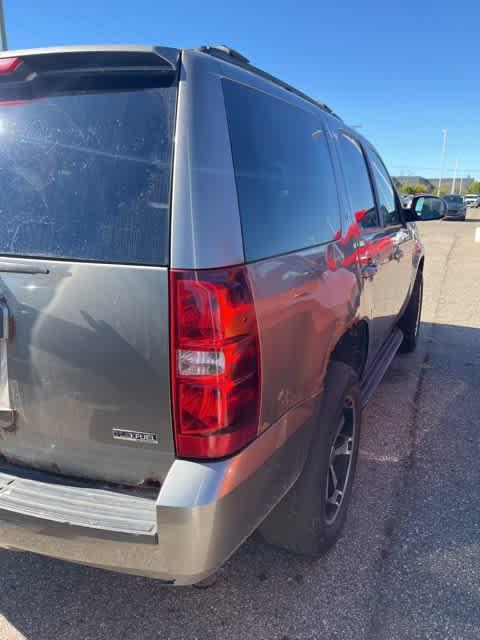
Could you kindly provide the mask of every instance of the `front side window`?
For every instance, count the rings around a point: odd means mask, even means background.
[[[353,216],[362,228],[371,228],[378,227],[379,223],[370,180],[363,152],[359,144],[353,138],[341,132],[338,137],[338,147],[342,163],[343,170],[352,207],[352,212]]]
[[[382,216],[384,225],[386,226],[400,224],[400,217],[395,196],[394,188],[390,177],[383,163],[376,152],[367,145],[367,153],[370,163],[377,191],[378,201]]]
[[[321,122],[317,117],[280,99],[225,79],[223,83],[226,110],[236,179],[246,259],[251,261],[298,250],[330,241],[341,229],[337,191],[326,134]]]

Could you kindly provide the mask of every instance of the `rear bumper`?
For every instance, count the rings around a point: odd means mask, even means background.
[[[202,463],[179,460],[174,462],[156,499],[139,504],[138,497],[97,489],[88,488],[88,497],[71,493],[72,487],[55,482],[53,491],[50,484],[13,476],[0,478],[0,547],[27,551],[116,571],[153,577],[177,585],[194,584],[216,571],[253,531],[294,482],[302,469],[310,441],[315,401],[310,400],[291,411],[239,454],[225,461]]]

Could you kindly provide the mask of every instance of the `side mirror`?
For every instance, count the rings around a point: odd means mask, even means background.
[[[442,199],[434,196],[418,196],[413,198],[411,205],[409,209],[404,209],[404,214],[407,220],[411,222],[425,221],[438,220],[444,218],[446,211],[446,204]]]

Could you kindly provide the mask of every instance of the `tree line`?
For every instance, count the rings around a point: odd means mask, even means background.
[[[400,185],[399,189],[400,193],[407,195],[414,195],[417,193],[436,193],[436,188],[431,189],[433,188],[429,185],[421,184],[415,184],[405,183]],[[476,194],[480,195],[480,181],[474,181],[468,188],[468,192],[466,189],[462,189],[462,195],[466,194],[464,193]],[[446,195],[450,192],[446,189],[440,189],[440,195]],[[457,188],[455,192],[458,192]]]

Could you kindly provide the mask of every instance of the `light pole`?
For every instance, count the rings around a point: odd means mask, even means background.
[[[460,196],[462,194],[463,186],[463,174],[460,179],[460,187],[459,192]]]
[[[455,194],[456,183],[459,160],[459,158],[457,155],[456,161],[454,173],[454,175],[452,187],[452,193]]]
[[[437,196],[441,195],[440,194],[441,186],[444,174],[445,165],[445,161],[446,147],[448,131],[447,129],[443,129],[442,131],[443,137],[442,151],[441,162],[441,170],[440,177],[438,185]]]
[[[5,23],[3,5],[3,0],[0,0],[0,50],[7,50],[7,41]]]

